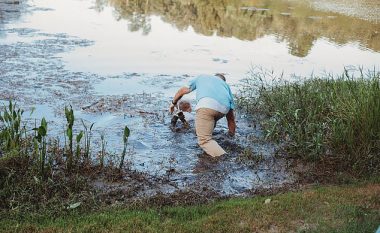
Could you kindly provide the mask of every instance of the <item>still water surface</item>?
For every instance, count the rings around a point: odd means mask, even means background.
[[[240,80],[252,65],[266,68],[279,73],[302,75],[317,74],[324,72],[340,73],[345,66],[380,67],[380,2],[376,0],[343,0],[305,1],[293,0],[289,1],[269,0],[241,1],[236,0],[210,1],[190,0],[186,1],[112,0],[33,0],[29,3],[42,10],[22,16],[22,20],[9,26],[13,28],[32,28],[51,33],[65,33],[95,42],[92,46],[78,48],[71,52],[62,54],[67,67],[76,71],[85,71],[109,75],[126,73],[179,74],[197,75],[195,74],[222,72],[229,74],[231,80]]]

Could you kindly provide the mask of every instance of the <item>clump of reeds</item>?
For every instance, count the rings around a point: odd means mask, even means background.
[[[243,81],[238,98],[238,105],[246,111],[252,114],[259,114],[264,117],[263,124],[266,131],[266,137],[273,140],[285,142],[288,152],[303,158],[317,160],[329,158],[335,160],[343,169],[347,168],[365,174],[379,171],[380,163],[380,73],[375,71],[364,73],[361,69],[356,76],[350,75],[345,71],[342,75],[335,77],[328,75],[324,77],[313,77],[300,82],[273,82],[271,73],[259,72],[252,72],[250,77]],[[268,73],[270,82],[268,83]]]
[[[22,119],[24,111],[10,100],[8,105],[0,109],[0,210],[15,209],[19,211],[28,210],[34,207],[42,210],[44,205],[51,205],[53,209],[67,209],[72,198],[82,195],[82,191],[86,189],[89,193],[93,193],[86,180],[87,180],[86,171],[92,170],[96,173],[98,168],[106,172],[105,170],[122,169],[127,152],[128,138],[130,134],[129,128],[125,125],[123,137],[124,147],[119,166],[112,167],[113,160],[105,166],[104,158],[107,153],[106,148],[106,140],[102,134],[101,139],[100,161],[91,155],[92,130],[94,123],[88,126],[82,120],[83,130],[74,129],[75,117],[72,107],[65,107],[65,115],[67,122],[64,132],[65,143],[61,146],[59,142],[59,138],[52,140],[48,137],[48,121],[43,117],[39,126],[35,119],[35,126],[28,130],[27,124]],[[75,130],[79,131],[75,136]]]
[[[31,161],[39,160],[40,169],[44,169],[42,163],[48,159],[48,151],[56,153],[62,153],[66,158],[66,167],[70,169],[78,166],[80,162],[91,159],[91,150],[92,130],[95,123],[88,125],[81,119],[83,128],[75,137],[74,132],[75,115],[72,107],[65,107],[65,115],[67,123],[64,132],[65,143],[63,148],[59,148],[59,136],[55,144],[48,142],[48,129],[46,119],[43,117],[39,127],[35,121],[35,127],[31,130],[26,129],[26,123],[24,123],[22,118],[24,110],[18,107],[10,100],[8,105],[3,107],[0,111],[0,151],[1,157],[20,156],[30,157]],[[130,129],[126,126],[124,127],[123,142],[124,146],[119,167],[120,169],[123,165],[127,152],[128,138],[130,134]],[[102,168],[104,164],[104,158],[107,153],[105,148],[106,146],[106,140],[103,133],[100,137],[102,142],[100,153],[101,155],[100,162]],[[27,134],[31,131],[34,134]],[[81,143],[84,138],[83,146]]]

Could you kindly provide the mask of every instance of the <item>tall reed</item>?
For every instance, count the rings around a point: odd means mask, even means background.
[[[372,71],[364,72],[360,69],[360,74],[356,76],[350,76],[347,71],[337,77],[331,76],[307,79],[302,82],[276,82],[266,83],[265,75],[253,72],[250,77],[243,82],[238,98],[238,105],[243,109],[252,114],[261,114],[264,118],[263,123],[268,139],[285,142],[289,153],[308,159],[317,160],[329,158],[337,161],[344,168],[349,168],[364,173],[379,171],[380,161],[380,72]]]

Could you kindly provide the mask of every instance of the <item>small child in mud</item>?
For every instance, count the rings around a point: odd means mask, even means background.
[[[180,100],[177,106],[178,108],[171,120],[171,126],[173,131],[180,131],[180,129],[177,129],[176,126],[178,120],[179,120],[183,123],[183,127],[186,129],[190,127],[189,121],[190,122],[194,120],[194,118],[192,114],[191,115],[192,108],[190,102],[186,100]]]

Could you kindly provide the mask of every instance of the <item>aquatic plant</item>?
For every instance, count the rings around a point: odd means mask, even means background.
[[[130,131],[128,127],[126,126],[125,125],[123,137],[123,142],[124,146],[120,162],[119,169],[121,170],[124,164],[125,157],[127,148],[128,140],[128,139],[130,135]]]
[[[99,157],[100,161],[100,167],[103,168],[104,166],[104,159],[106,154],[106,150],[107,142],[105,139],[105,135],[103,131],[100,135],[101,140],[101,144],[100,159]]]
[[[38,160],[40,176],[44,178],[45,165],[46,161],[47,147],[47,143],[46,139],[47,135],[47,122],[44,117],[43,119],[42,117],[41,123],[39,127],[33,128],[33,130],[36,133],[34,139],[33,138],[35,154],[38,155]]]
[[[80,160],[81,148],[80,144],[81,140],[82,139],[84,134],[82,130],[76,137],[76,154],[75,152],[76,158],[76,163],[77,165]]]
[[[361,69],[358,76],[350,75],[346,69],[343,74],[337,77],[330,76],[307,79],[302,82],[271,82],[269,86],[264,80],[268,80],[265,74],[252,72],[250,77],[243,82],[237,99],[238,105],[248,113],[260,115],[264,118],[262,122],[266,132],[267,139],[285,142],[288,151],[291,155],[316,161],[329,159],[337,162],[337,166],[342,166],[342,169],[349,168],[362,173],[378,172],[380,167],[380,115],[380,73],[374,70],[365,73]]]
[[[65,132],[68,139],[69,147],[67,155],[67,166],[70,170],[72,168],[73,164],[73,127],[75,119],[74,114],[72,107],[71,105],[70,108],[65,107],[65,114],[67,122],[67,127]]]
[[[83,120],[82,118],[81,121],[84,128],[84,157],[87,161],[89,159],[90,155],[91,141],[92,133],[92,129],[95,123],[93,123],[88,127]]]
[[[65,143],[61,149],[59,134],[55,139],[48,138],[48,121],[43,117],[39,123],[35,120],[31,130],[27,130],[27,124],[22,124],[21,117],[24,111],[18,108],[11,102],[0,114],[1,118],[0,127],[1,138],[0,157],[0,210],[11,210],[15,213],[27,213],[32,210],[42,211],[46,209],[55,213],[73,209],[76,203],[82,203],[81,207],[91,208],[96,206],[94,193],[87,180],[89,173],[97,175],[99,171],[91,159],[85,160],[87,169],[83,169],[82,159],[88,159],[90,155],[91,138],[93,125],[88,126],[83,123],[84,129],[75,136],[73,131],[75,118],[72,107],[65,107],[65,113],[67,124],[63,131]],[[124,148],[120,165],[115,167],[114,160],[121,155],[114,154],[118,157],[111,158],[107,165],[106,175],[110,171],[121,171],[127,151],[128,138],[130,133],[128,127],[125,127],[123,138]],[[106,154],[106,140],[103,132],[101,136],[102,143],[100,163],[101,167],[105,166],[104,158]],[[8,154],[13,156],[2,156],[3,152]],[[116,177],[121,177],[122,173],[118,173]],[[66,162],[62,159],[66,154]]]
[[[8,106],[4,105],[3,112],[0,112],[0,121],[2,124],[0,134],[0,139],[1,147],[4,151],[8,152],[13,151],[18,152],[20,148],[22,136],[25,131],[25,127],[22,127],[22,116],[25,111],[17,107],[14,103],[10,99]]]

